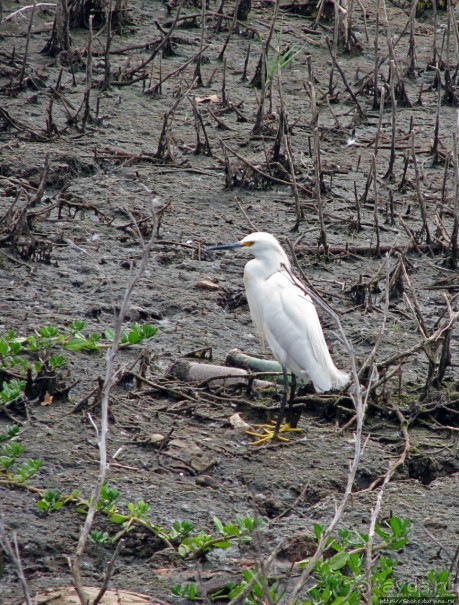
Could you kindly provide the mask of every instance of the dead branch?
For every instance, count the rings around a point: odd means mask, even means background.
[[[157,55],[170,41],[171,36],[175,29],[177,24],[180,17],[180,14],[184,4],[184,0],[180,0],[180,2],[176,10],[175,18],[170,25],[170,28],[166,35],[164,35],[161,41],[155,47],[150,56],[135,67],[131,69],[126,71],[125,75],[125,79],[129,80],[133,78],[134,74],[141,71],[151,62],[152,62]]]
[[[422,219],[422,232],[425,232],[426,238],[426,244],[431,244],[432,240],[430,234],[430,232],[427,217],[427,212],[426,208],[425,199],[421,189],[421,179],[417,160],[416,156],[415,145],[415,139],[414,130],[411,133],[411,153],[415,171],[416,185],[417,196],[421,215]]]
[[[392,403],[392,408],[398,418],[404,442],[404,446],[400,455],[395,461],[391,462],[385,475],[377,496],[375,505],[371,513],[371,518],[366,549],[366,559],[365,563],[368,591],[366,595],[367,603],[371,603],[373,589],[371,579],[371,575],[373,567],[373,560],[372,555],[376,524],[380,513],[385,489],[387,485],[390,481],[398,468],[404,464],[410,449],[410,442],[408,430],[408,422],[397,406]]]
[[[341,337],[341,341],[345,347],[350,359],[351,368],[352,384],[348,391],[353,401],[356,413],[356,429],[354,435],[354,456],[350,465],[346,487],[340,503],[336,508],[333,518],[322,534],[315,552],[308,562],[299,579],[293,588],[292,592],[287,601],[288,605],[294,605],[297,596],[312,572],[327,546],[328,541],[340,521],[352,491],[357,470],[368,439],[363,439],[363,425],[367,403],[368,391],[364,395],[358,377],[353,348],[347,338],[338,316],[327,303],[310,289],[297,280],[291,272],[284,267],[289,273],[291,278],[295,283],[305,294],[310,296],[315,304],[316,304],[333,319]],[[371,383],[373,378],[371,377],[369,382]]]
[[[16,531],[12,533],[12,543],[9,539],[7,533],[4,520],[4,515],[3,510],[0,509],[0,545],[3,550],[9,557],[14,565],[19,582],[25,599],[26,605],[33,605],[33,603],[22,566]]]
[[[333,64],[337,69],[340,74],[345,87],[353,101],[356,107],[360,117],[365,117],[366,115],[359,102],[354,92],[350,86],[348,82],[345,74],[342,68],[339,64],[334,54],[332,46],[327,37],[326,39],[327,44],[332,60]]]
[[[142,277],[146,269],[150,253],[157,234],[154,228],[151,237],[147,243],[142,242],[143,252],[139,266],[135,273],[131,269],[131,272],[120,310],[114,322],[114,329],[113,344],[107,351],[105,376],[101,392],[101,419],[100,430],[95,425],[100,455],[99,464],[99,476],[91,497],[89,506],[84,525],[81,531],[76,551],[71,561],[72,582],[79,597],[82,605],[86,605],[88,600],[83,587],[81,576],[81,562],[94,520],[101,490],[105,482],[107,471],[107,447],[109,400],[115,373],[114,363],[118,353],[123,324],[130,302],[133,293],[138,283]],[[155,223],[155,212],[151,192],[147,190],[150,198],[152,218]]]

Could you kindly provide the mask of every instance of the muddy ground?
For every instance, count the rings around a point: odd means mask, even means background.
[[[459,541],[457,416],[458,409],[458,329],[450,330],[449,361],[439,383],[430,384],[426,347],[416,345],[448,321],[448,304],[455,311],[458,284],[452,242],[455,191],[453,137],[456,126],[455,89],[457,47],[445,13],[439,11],[437,28],[431,11],[413,22],[416,57],[412,77],[402,79],[409,64],[409,11],[387,4],[388,30],[380,10],[378,87],[389,80],[387,32],[394,43],[394,60],[411,106],[399,98],[395,118],[390,101],[383,108],[376,155],[379,108],[373,108],[375,2],[354,3],[352,31],[360,48],[337,56],[353,98],[332,61],[326,42],[333,39],[333,19],[329,15],[313,30],[314,18],[279,10],[268,60],[293,48],[294,60],[272,72],[272,101],[266,99],[261,133],[253,134],[261,89],[250,86],[271,24],[272,3],[255,2],[247,21],[235,23],[222,61],[218,59],[233,20],[224,19],[218,31],[213,2],[203,23],[200,7],[184,4],[181,15],[196,15],[176,25],[169,54],[141,67],[161,38],[178,12],[159,2],[135,0],[130,7],[129,21],[112,39],[110,55],[111,85],[103,90],[106,30],[94,31],[88,120],[80,110],[87,85],[88,29],[71,30],[72,53],[52,57],[41,52],[50,36],[55,9],[35,10],[27,57],[23,63],[31,12],[27,10],[0,25],[1,94],[0,101],[0,330],[27,336],[46,324],[63,329],[76,318],[86,322],[85,331],[101,333],[113,325],[113,310],[120,306],[132,262],[137,266],[142,252],[133,216],[147,238],[151,232],[148,187],[153,193],[161,221],[145,275],[135,290],[126,321],[146,322],[159,329],[153,338],[119,353],[118,364],[140,368],[155,386],[138,384],[129,373],[112,391],[109,439],[109,483],[120,491],[118,509],[126,511],[128,503],[143,500],[150,504],[149,520],[163,528],[186,518],[199,530],[213,531],[212,516],[231,522],[237,514],[259,514],[264,522],[260,549],[266,554],[283,538],[289,542],[316,523],[328,523],[343,492],[354,447],[352,427],[340,430],[352,417],[349,401],[333,395],[310,396],[300,424],[304,432],[287,443],[251,448],[248,437],[232,429],[228,419],[236,410],[250,423],[268,418],[259,405],[277,406],[277,395],[220,392],[164,377],[170,364],[186,354],[209,347],[214,363],[224,363],[227,352],[237,347],[254,355],[270,357],[256,335],[243,294],[242,272],[246,259],[242,253],[204,253],[205,246],[238,240],[252,230],[266,230],[293,244],[300,270],[338,312],[360,366],[378,343],[374,359],[379,365],[381,386],[372,394],[365,427],[368,443],[342,524],[366,533],[381,477],[403,451],[404,441],[394,407],[409,421],[410,451],[385,492],[381,518],[390,514],[413,520],[410,543],[398,554],[397,579],[423,578],[427,570],[452,568]],[[98,471],[97,439],[88,415],[98,420],[97,396],[88,399],[104,372],[104,352],[64,352],[68,364],[60,370],[54,392],[15,402],[0,412],[0,429],[17,422],[27,458],[41,459],[44,464],[28,485],[89,497]],[[37,492],[10,484],[0,475],[1,506],[7,531],[16,530],[25,576],[32,591],[70,584],[68,560],[75,550],[83,517],[71,503],[50,515],[36,508]],[[139,528],[125,539],[111,584],[171,601],[171,586],[195,578],[237,577],[257,557],[249,547],[215,551],[203,562],[185,561]],[[284,168],[268,163],[276,136],[281,108],[281,85],[302,215],[298,225],[284,136],[280,150]],[[322,200],[329,255],[321,247],[310,87],[312,69],[319,116]],[[89,544],[83,560],[83,582],[97,587],[115,547]],[[0,573],[0,603],[22,600],[13,565],[5,556]],[[327,338],[339,367],[351,365],[330,318],[322,316]],[[430,347],[432,378],[437,376],[443,343]],[[433,151],[438,94],[441,100],[436,163]],[[95,526],[113,536],[118,528],[99,516]],[[394,276],[389,307],[385,312],[386,272]],[[4,18],[27,3],[4,0]],[[193,83],[197,61],[190,60],[202,49],[201,80]],[[176,104],[166,135],[161,139],[164,114]],[[169,437],[159,450],[150,438],[157,433]],[[449,90],[435,86],[449,74],[453,76]],[[393,174],[386,177],[395,132]],[[365,191],[374,156],[376,178]],[[292,549],[290,560],[302,559],[308,552]],[[435,43],[441,72],[432,68]],[[202,119],[209,146],[193,109],[193,102]],[[285,557],[273,572],[281,575],[286,568]],[[231,17],[234,6],[225,3],[223,12]],[[386,361],[413,347],[413,353]],[[386,383],[383,376],[399,368]]]

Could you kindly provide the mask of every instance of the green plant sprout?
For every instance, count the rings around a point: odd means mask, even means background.
[[[455,598],[450,591],[450,578],[447,570],[432,570],[416,583],[399,583],[394,574],[397,563],[395,559],[387,555],[387,551],[398,551],[408,543],[411,521],[392,516],[382,525],[375,525],[375,539],[372,549],[373,559],[370,576],[370,587],[367,582],[366,553],[369,538],[367,534],[354,530],[340,529],[335,536],[328,539],[325,552],[314,568],[309,584],[299,605],[360,605],[371,586],[372,604],[377,605],[383,597],[394,595],[414,598],[438,596],[453,604]],[[140,527],[149,531],[184,559],[190,560],[204,557],[212,549],[226,549],[233,545],[250,542],[254,533],[261,525],[260,517],[236,516],[234,522],[224,523],[216,517],[212,518],[216,534],[196,530],[190,521],[176,521],[167,529],[153,523],[148,517],[151,507],[143,500],[128,503],[126,513],[118,511],[118,503],[121,495],[118,489],[105,482],[97,504],[97,513],[103,515],[121,529],[114,534],[94,528],[90,535],[91,542],[102,545],[115,544],[128,533]],[[5,428],[0,434],[0,483],[31,489],[27,483],[42,467],[43,461],[31,459],[21,461],[27,448],[19,442],[19,426],[13,425]],[[231,600],[243,595],[243,605],[263,605],[268,597],[273,605],[280,602],[284,589],[281,581],[264,577],[255,569],[245,569],[239,583],[232,582],[205,597],[210,600],[223,599]],[[76,504],[76,511],[85,513],[90,504],[89,500],[82,499],[78,490],[62,496],[57,490],[33,488],[41,495],[35,506],[48,515],[71,503]],[[172,587],[172,595],[193,601],[201,599],[196,583],[188,583]],[[317,523],[312,529],[318,543],[325,527]],[[306,566],[309,560],[297,562],[299,568]]]
[[[105,343],[100,333],[84,333],[85,321],[75,320],[68,325],[61,333],[57,327],[51,326],[43,326],[27,337],[18,337],[12,329],[0,336],[0,367],[9,368],[24,364],[23,358],[17,358],[27,352],[36,352],[45,351],[57,347],[61,347],[66,350],[75,351],[85,350],[90,351],[108,348],[113,340],[114,332],[110,328],[104,331]],[[121,343],[124,347],[140,343],[156,334],[157,329],[149,324],[140,324],[134,321],[129,328],[122,330]]]
[[[24,380],[13,379],[9,381],[4,381],[2,384],[2,388],[0,392],[0,397],[1,403],[8,403],[13,401],[17,399],[23,395],[24,390],[26,386],[26,381]]]
[[[41,495],[41,499],[36,503],[36,507],[40,510],[51,513],[58,510],[63,506],[71,502],[74,502],[78,497],[81,491],[77,490],[72,491],[71,494],[65,496],[61,494],[56,490],[44,490]]]
[[[22,457],[26,450],[25,446],[18,442],[19,436],[19,427],[15,425],[11,426],[7,426],[0,435],[0,444],[2,444],[0,451],[0,483],[8,483],[14,485],[19,485],[24,484],[39,471],[43,464],[43,460],[31,459],[22,462],[18,459]]]
[[[282,47],[282,31],[280,31],[277,36],[277,43],[274,54],[270,60],[265,53],[264,60],[265,80],[264,87],[266,92],[277,74],[282,72],[303,50],[304,46],[298,49],[295,44],[289,47],[283,52],[280,50]]]
[[[270,61],[266,56],[265,61],[265,88],[268,88],[276,75],[281,72],[302,52],[304,47],[297,49],[295,45],[289,47],[282,53],[277,49]],[[278,48],[280,48],[280,43],[278,43]]]
[[[212,518],[217,535],[209,534],[203,531],[193,533],[194,527],[190,521],[175,521],[168,530],[152,522],[147,516],[151,509],[150,505],[142,500],[128,503],[126,512],[120,511],[117,506],[120,496],[119,490],[105,483],[102,488],[97,504],[97,513],[103,514],[110,521],[121,528],[114,535],[94,529],[91,534],[91,541],[100,544],[111,544],[116,543],[127,534],[139,527],[144,528],[159,539],[168,547],[173,548],[183,559],[196,559],[204,556],[213,548],[227,549],[233,544],[251,542],[253,532],[261,525],[261,519],[248,516],[236,516],[234,522],[224,524],[216,517]],[[90,504],[90,500],[85,500],[79,497],[79,491],[74,491],[70,494],[65,496],[54,490],[44,490],[36,505],[38,509],[50,513],[58,510],[66,504],[72,502],[76,504],[78,512],[85,514]]]
[[[206,596],[206,598],[212,601],[219,601],[223,599],[230,601],[237,598],[242,594],[246,593],[249,586],[251,587],[248,594],[243,601],[244,605],[259,605],[267,603],[278,603],[280,599],[280,587],[278,582],[275,582],[270,585],[264,586],[263,581],[258,579],[258,573],[254,570],[246,569],[242,571],[242,578],[240,583],[230,582],[224,587]],[[173,596],[187,599],[191,601],[204,600],[203,596],[199,595],[197,583],[188,583],[181,585],[176,585],[171,590]]]
[[[89,533],[89,538],[91,542],[103,545],[111,544],[112,542],[111,538],[108,532],[103,532],[99,530],[95,529]]]
[[[442,597],[445,602],[455,603],[448,570],[432,570],[415,583],[400,583],[395,576],[396,560],[388,555],[388,551],[398,551],[407,545],[411,528],[411,520],[392,517],[375,527],[375,539],[372,548],[372,565],[368,583],[366,564],[366,553],[369,536],[356,530],[340,529],[335,536],[328,539],[324,553],[315,566],[309,583],[298,605],[359,605],[371,589],[373,605],[380,603],[381,599],[392,595],[415,598]],[[97,503],[97,514],[103,515],[120,529],[114,534],[94,528],[90,535],[91,542],[102,545],[111,545],[139,527],[146,529],[183,558],[189,560],[205,557],[211,549],[226,549],[235,544],[243,544],[251,541],[254,533],[261,525],[260,517],[236,516],[234,522],[224,523],[216,516],[212,519],[216,533],[196,532],[191,521],[176,521],[167,529],[152,522],[148,517],[151,507],[143,500],[128,503],[126,512],[120,512],[118,505],[121,495],[118,489],[105,482]],[[22,460],[26,451],[25,446],[19,442],[20,428],[14,424],[5,428],[0,434],[0,483],[31,489],[27,482],[42,468],[43,461],[34,459]],[[268,597],[273,605],[279,603],[285,590],[281,581],[261,576],[256,569],[245,569],[239,583],[231,582],[216,592],[206,596],[209,600],[224,599],[232,600],[243,595],[243,605],[263,605]],[[68,504],[75,504],[78,512],[86,513],[91,501],[82,499],[78,490],[62,496],[57,490],[33,488],[41,495],[36,504],[38,510],[51,514]],[[172,595],[193,601],[201,599],[196,583],[188,583],[172,587]],[[317,523],[313,528],[314,537],[319,543],[325,527]],[[308,559],[297,563],[300,569],[308,564]]]
[[[355,531],[342,529],[337,532],[337,537],[329,539],[325,553],[316,565],[308,587],[298,605],[361,605],[369,588],[367,583],[365,553],[368,541],[368,535]],[[411,523],[408,519],[403,520],[392,516],[383,527],[377,525],[374,532],[381,540],[372,549],[375,560],[372,566],[370,579],[373,605],[380,603],[381,598],[392,595],[414,597],[442,596],[454,603],[454,597],[449,590],[449,573],[445,570],[439,571],[431,570],[417,585],[397,582],[394,573],[397,562],[392,558],[379,553],[383,550],[399,550],[407,544]],[[268,599],[271,604],[279,603],[284,590],[280,582],[262,576],[254,569],[243,571],[240,583],[231,582],[214,593],[205,596],[209,601],[225,599],[230,601],[244,594],[243,605],[263,605]],[[203,599],[195,582],[172,587],[172,594],[177,597],[186,598],[192,601]],[[325,529],[322,525],[315,525],[313,529],[317,543]],[[302,561],[297,564],[302,569],[308,561]]]
[[[80,320],[75,320],[61,331],[55,326],[42,326],[31,335],[26,337],[19,337],[12,329],[0,335],[0,370],[4,370],[5,378],[0,384],[0,406],[10,403],[23,397],[28,383],[40,377],[50,380],[56,377],[56,372],[67,365],[67,357],[54,350],[59,348],[72,352],[84,351],[89,352],[101,350],[110,347],[114,337],[113,329],[106,329],[104,334],[84,332],[85,322]],[[120,349],[139,344],[155,335],[158,330],[149,324],[141,324],[134,322],[121,332]]]

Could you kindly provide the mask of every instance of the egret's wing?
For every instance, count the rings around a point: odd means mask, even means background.
[[[280,271],[275,273],[265,281],[264,292],[262,299],[262,313],[264,321],[264,335],[274,355],[279,362],[300,377],[309,376],[317,391],[326,391],[338,385],[334,373],[341,373],[335,366],[328,350],[323,333],[321,324],[315,307],[310,297],[304,293],[285,271]]]

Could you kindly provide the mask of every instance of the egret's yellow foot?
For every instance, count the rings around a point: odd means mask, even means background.
[[[282,442],[286,443],[290,441],[289,439],[280,435],[280,433],[293,432],[302,432],[302,429],[296,428],[291,427],[288,423],[280,426],[277,436],[275,433],[276,422],[272,422],[274,423],[257,425],[255,426],[263,431],[262,432],[250,431],[245,431],[246,434],[257,438],[256,440],[250,443],[250,445],[260,445],[268,442],[275,439]]]

